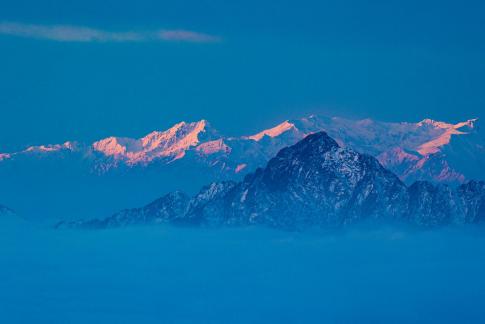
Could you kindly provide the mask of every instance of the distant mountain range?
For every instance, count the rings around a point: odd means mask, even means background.
[[[454,189],[447,185],[418,181],[408,187],[394,174],[382,166],[377,159],[367,154],[362,154],[350,148],[343,148],[323,131],[307,136],[296,144],[283,149],[262,168],[250,173],[240,182],[229,181],[217,182],[205,187],[191,198],[180,192],[173,192],[144,207],[124,210],[106,218],[83,221],[66,221],[59,223],[57,227],[94,228],[106,228],[138,224],[167,223],[212,226],[235,226],[260,224],[282,229],[299,230],[311,227],[337,227],[355,223],[364,220],[376,220],[399,221],[426,227],[455,224],[477,223],[485,220],[485,181],[470,181]]]
[[[483,177],[482,169],[485,165],[485,136],[480,130],[477,118],[455,124],[426,119],[418,123],[391,123],[374,121],[370,119],[352,120],[335,117],[331,118],[313,115],[306,118],[286,121],[274,127],[250,136],[234,137],[224,137],[205,120],[191,123],[180,122],[166,131],[154,131],[139,139],[120,137],[109,137],[90,144],[75,142],[67,142],[63,144],[33,146],[19,152],[0,154],[0,162],[14,161],[20,157],[41,158],[47,155],[63,157],[67,154],[77,154],[80,159],[90,160],[93,172],[105,173],[118,168],[146,166],[153,164],[169,164],[181,159],[192,159],[194,163],[203,164],[229,177],[231,173],[247,173],[264,164],[282,148],[295,143],[311,133],[325,131],[340,144],[377,157],[381,164],[395,172],[402,180],[409,182],[417,180],[431,180],[439,182],[460,183],[466,179]]]
[[[391,123],[374,121],[370,119],[356,120],[312,115],[308,117],[284,122],[274,127],[249,136],[233,137],[222,135],[205,120],[191,123],[181,122],[164,131],[154,131],[141,138],[110,137],[91,143],[69,142],[62,144],[33,146],[19,152],[0,153],[0,177],[4,183],[0,188],[0,195],[8,205],[23,208],[27,212],[36,212],[57,217],[99,216],[113,209],[141,203],[145,199],[178,189],[188,192],[196,192],[203,184],[215,181],[240,180],[246,175],[263,166],[283,148],[294,144],[309,134],[325,131],[341,145],[376,157],[382,165],[393,172],[405,183],[410,184],[417,180],[458,185],[469,179],[484,180],[485,156],[485,137],[477,119],[453,124],[426,119],[417,123]]]

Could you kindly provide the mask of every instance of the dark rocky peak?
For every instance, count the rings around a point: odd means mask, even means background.
[[[281,150],[266,166],[245,177],[243,182],[218,182],[204,187],[191,199],[179,192],[169,194],[144,207],[122,211],[104,220],[84,223],[104,227],[165,222],[195,225],[239,225],[258,224],[292,230],[300,230],[311,227],[323,227],[347,225],[366,219],[392,220],[405,221],[419,226],[430,227],[454,223],[471,223],[485,219],[485,183],[473,181],[454,189],[446,185],[438,185],[423,181],[417,182],[408,187],[394,174],[386,169],[372,156],[359,153],[349,148],[342,148],[324,132],[309,135],[296,144]]]
[[[305,138],[294,145],[290,146],[279,151],[275,158],[271,159],[268,165],[268,167],[282,160],[302,161],[316,159],[320,159],[323,154],[333,149],[339,148],[339,146],[335,140],[329,137],[327,133],[322,131],[308,135]]]

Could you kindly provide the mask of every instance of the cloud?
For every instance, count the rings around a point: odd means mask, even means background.
[[[62,42],[131,42],[154,41],[169,41],[206,43],[217,42],[221,40],[219,37],[212,35],[186,30],[168,30],[144,31],[109,31],[80,26],[56,25],[39,25],[8,22],[0,22],[0,35],[6,35],[29,38],[43,39]]]
[[[163,30],[159,32],[159,38],[168,41],[175,41],[198,42],[215,42],[220,41],[220,38],[216,36],[200,33],[190,31],[182,30]]]

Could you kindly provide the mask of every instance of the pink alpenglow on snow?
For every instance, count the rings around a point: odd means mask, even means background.
[[[76,145],[72,142],[70,142],[69,141],[62,144],[52,144],[36,146],[31,146],[27,148],[24,152],[55,152],[63,150],[74,150]]]
[[[0,157],[0,162],[6,160],[15,160],[15,156],[32,153],[33,158],[39,154],[54,154],[58,152],[77,152],[79,158],[93,157],[95,173],[104,173],[122,166],[146,166],[153,163],[168,164],[182,159],[214,169],[224,178],[229,178],[235,174],[243,175],[262,166],[281,149],[294,144],[308,135],[320,131],[325,131],[341,145],[377,157],[381,164],[395,173],[403,180],[409,183],[415,180],[431,180],[439,182],[459,183],[469,179],[481,179],[485,162],[485,141],[478,125],[477,118],[454,124],[427,119],[416,123],[401,122],[397,123],[381,122],[368,119],[358,120],[312,115],[301,119],[287,120],[271,128],[261,131],[254,135],[235,137],[221,135],[204,120],[189,123],[181,122],[164,131],[154,131],[140,138],[110,137],[85,145],[69,142],[62,144],[34,146],[17,153],[3,153]]]
[[[241,164],[240,164],[236,167],[235,172],[235,173],[239,173],[240,172],[247,167],[247,164],[243,164],[245,163]]]
[[[248,138],[256,141],[260,141],[264,136],[268,136],[273,138],[279,136],[287,131],[296,129],[295,125],[287,120],[287,121],[284,122],[272,128],[265,130],[254,135],[248,137]]]
[[[210,138],[214,132],[209,127],[207,121],[203,120],[197,122],[189,123],[181,122],[176,124],[166,131],[155,131],[139,139],[112,137],[95,142],[92,146],[94,150],[117,159],[126,161],[127,164],[132,165],[140,163],[148,163],[155,159],[166,157],[176,159],[180,159],[185,155],[184,152],[190,148],[197,146],[200,142],[202,137],[208,136]]]
[[[204,143],[201,144],[195,149],[199,152],[205,155],[207,155],[214,154],[219,152],[230,153],[231,149],[228,145],[225,144],[223,139],[219,139],[217,140],[211,141]]]
[[[437,122],[429,119],[425,119],[417,125],[422,126],[428,124],[444,130],[441,135],[419,146],[417,150],[421,155],[425,156],[431,154],[437,153],[442,146],[449,144],[451,139],[453,135],[460,135],[467,134],[466,130],[467,131],[473,129],[478,119],[471,119],[467,121],[454,124],[450,124],[442,122]]]

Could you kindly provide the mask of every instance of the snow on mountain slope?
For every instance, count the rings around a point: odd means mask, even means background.
[[[291,230],[302,230],[308,228],[323,228],[348,225],[364,220],[397,221],[425,227],[432,227],[453,224],[474,224],[485,221],[485,181],[471,181],[456,188],[441,184],[435,185],[429,182],[419,181],[408,187],[394,174],[385,168],[372,156],[360,153],[350,148],[341,147],[323,131],[308,136],[294,145],[283,149],[263,167],[248,175],[240,182],[227,181],[213,183],[204,187],[190,199],[181,193],[169,194],[144,207],[125,210],[103,219],[69,222],[61,222],[58,227],[93,228],[115,227],[136,224],[152,224],[156,222],[210,226],[236,226],[256,224]]]
[[[264,136],[268,136],[272,138],[282,135],[284,133],[291,131],[298,132],[298,130],[294,124],[288,121],[286,121],[272,128],[265,130],[264,130],[257,134],[250,136],[248,136],[248,138],[256,141],[260,141]]]
[[[477,119],[470,120],[456,124],[451,124],[440,122],[436,122],[432,120],[427,119],[417,124],[430,124],[436,128],[444,130],[442,134],[433,139],[429,141],[424,143],[417,148],[417,152],[424,156],[435,153],[439,152],[440,148],[450,143],[450,141],[453,135],[458,135],[469,134],[465,131],[470,131],[474,129]]]
[[[301,137],[317,131],[325,131],[343,145],[358,148],[374,155],[398,147],[408,151],[418,152],[423,156],[438,152],[442,146],[448,144],[452,135],[466,135],[475,129],[476,119],[456,124],[450,124],[426,119],[417,123],[409,123],[403,122],[399,123],[381,122],[369,119],[359,120],[353,120],[336,117],[331,118],[313,115],[306,118],[287,121],[273,128],[249,137],[260,140],[265,134],[273,138],[291,131],[294,136]]]
[[[278,147],[282,147],[293,143],[309,134],[324,130],[340,144],[377,157],[382,164],[397,174],[403,180],[410,183],[416,180],[430,180],[436,182],[455,184],[461,183],[466,179],[484,179],[485,157],[485,140],[478,124],[478,119],[473,119],[455,124],[440,122],[429,119],[416,123],[394,123],[374,121],[370,119],[358,120],[353,120],[336,117],[312,116],[296,120],[290,120],[270,129],[248,137]]]
[[[68,141],[62,144],[54,144],[35,146],[31,146],[27,148],[24,152],[32,152],[41,153],[58,152],[64,150],[69,150],[71,151],[76,149],[76,143]]]
[[[224,142],[224,139],[220,139],[207,142],[201,144],[196,147],[196,151],[199,152],[204,155],[209,155],[221,152],[224,153],[229,153],[231,152],[231,148]]]
[[[21,152],[0,154],[0,163],[28,153],[51,154],[62,152],[81,152],[80,156],[91,160],[96,173],[105,173],[124,167],[128,168],[149,166],[157,164],[167,165],[179,160],[185,160],[188,165],[198,165],[211,170],[216,179],[235,179],[263,165],[281,149],[297,142],[309,134],[321,131],[325,131],[341,145],[375,156],[386,167],[393,171],[403,180],[409,183],[416,180],[426,180],[456,184],[472,178],[483,179],[485,166],[485,140],[478,123],[478,118],[454,124],[426,119],[417,123],[400,122],[396,123],[375,121],[371,119],[356,120],[334,117],[312,115],[301,119],[289,120],[253,135],[238,137],[226,137],[221,135],[204,120],[190,123],[181,122],[164,131],[154,131],[141,138],[107,137],[87,146],[70,141],[62,144],[31,147]]]
[[[0,161],[10,159],[21,155],[44,154],[70,151],[74,151],[79,149],[79,145],[75,142],[68,141],[62,144],[51,144],[35,146],[30,146],[23,150],[19,152],[5,153],[0,153]]]
[[[103,154],[106,156],[121,160],[130,165],[141,163],[148,163],[158,158],[168,158],[177,159],[183,157],[185,151],[195,146],[201,142],[217,138],[217,132],[211,128],[205,120],[198,121],[200,122],[188,123],[182,122],[175,125],[169,129],[163,132],[157,131],[152,132],[144,137],[137,139],[115,137],[111,137],[95,142],[92,146],[94,150]]]
[[[0,195],[5,203],[24,215],[35,215],[40,218],[50,217],[75,219],[89,215],[100,216],[131,206],[139,206],[146,200],[174,190],[183,190],[193,195],[202,185],[215,181],[242,180],[246,175],[263,166],[283,148],[295,144],[307,135],[324,130],[341,146],[372,155],[407,184],[420,180],[457,185],[471,179],[484,180],[485,160],[485,144],[484,135],[477,119],[455,124],[427,120],[417,123],[394,123],[374,121],[370,119],[359,120],[311,115],[305,118],[289,120],[255,135],[231,137],[221,135],[204,120],[191,123],[179,123],[164,131],[154,131],[139,138],[109,137],[92,143],[68,142],[61,144],[34,146],[18,152],[0,154]],[[432,149],[433,153],[424,153],[423,148]]]

